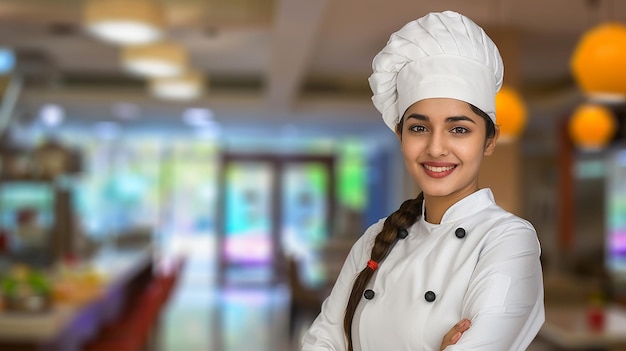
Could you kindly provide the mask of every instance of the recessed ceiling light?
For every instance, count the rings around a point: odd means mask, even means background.
[[[145,44],[157,41],[163,37],[163,31],[165,20],[164,12],[157,2],[148,0],[93,0],[87,2],[84,9],[85,24],[89,33],[105,41],[116,44],[129,45]]]
[[[183,74],[187,69],[187,63],[188,59],[186,51],[180,46],[173,43],[163,42],[158,43],[138,46],[127,46],[122,49],[122,63],[125,70],[134,75],[144,77],[169,77]]]
[[[188,100],[200,97],[204,91],[205,82],[203,77],[197,73],[188,73],[181,76],[164,78],[155,78],[150,81],[150,92],[155,96],[159,98],[174,100]]]
[[[45,125],[50,126],[54,126],[58,125],[63,121],[65,114],[63,108],[57,105],[53,104],[47,104],[42,106],[39,112],[39,118]]]

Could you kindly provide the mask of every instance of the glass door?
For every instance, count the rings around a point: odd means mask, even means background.
[[[319,253],[328,238],[331,226],[331,208],[333,204],[331,200],[331,163],[320,161],[303,159],[290,161],[284,165],[281,170],[283,181],[281,185],[281,246],[285,255],[294,257],[299,263],[301,279],[303,283],[312,287],[320,285],[325,281],[324,269]]]
[[[223,202],[224,219],[220,244],[220,275],[222,283],[267,283],[273,280],[273,269],[275,257],[275,243],[273,214],[275,206],[275,181],[276,173],[272,163],[262,160],[228,160],[224,165]]]
[[[295,255],[304,265],[304,279],[314,284],[323,278],[315,263],[316,253],[325,241],[332,225],[334,186],[334,163],[332,157],[228,154],[223,156],[221,183],[221,221],[219,237],[219,280],[222,285],[271,284],[281,281],[286,270],[285,255]]]

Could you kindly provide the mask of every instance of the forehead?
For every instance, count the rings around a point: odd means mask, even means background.
[[[428,99],[424,99],[414,103],[407,109],[403,117],[405,118],[412,114],[418,114],[426,116],[430,118],[457,116],[466,116],[472,118],[481,118],[473,112],[470,106],[467,102],[450,98],[430,98]]]

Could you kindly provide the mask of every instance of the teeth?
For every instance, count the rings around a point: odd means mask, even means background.
[[[442,167],[435,167],[427,165],[425,165],[425,168],[433,172],[441,172],[448,171],[454,168],[454,166]]]

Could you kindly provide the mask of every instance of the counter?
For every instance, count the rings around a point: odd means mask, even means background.
[[[50,311],[38,314],[22,314],[5,311],[0,312],[0,350],[13,351],[39,350],[44,351],[78,351],[84,342],[96,334],[103,325],[117,316],[121,313],[127,301],[140,289],[148,283],[152,275],[153,264],[152,252],[150,248],[139,250],[104,250],[96,254],[89,263],[104,273],[105,277],[100,294],[93,299],[82,304],[65,304],[55,303]]]

